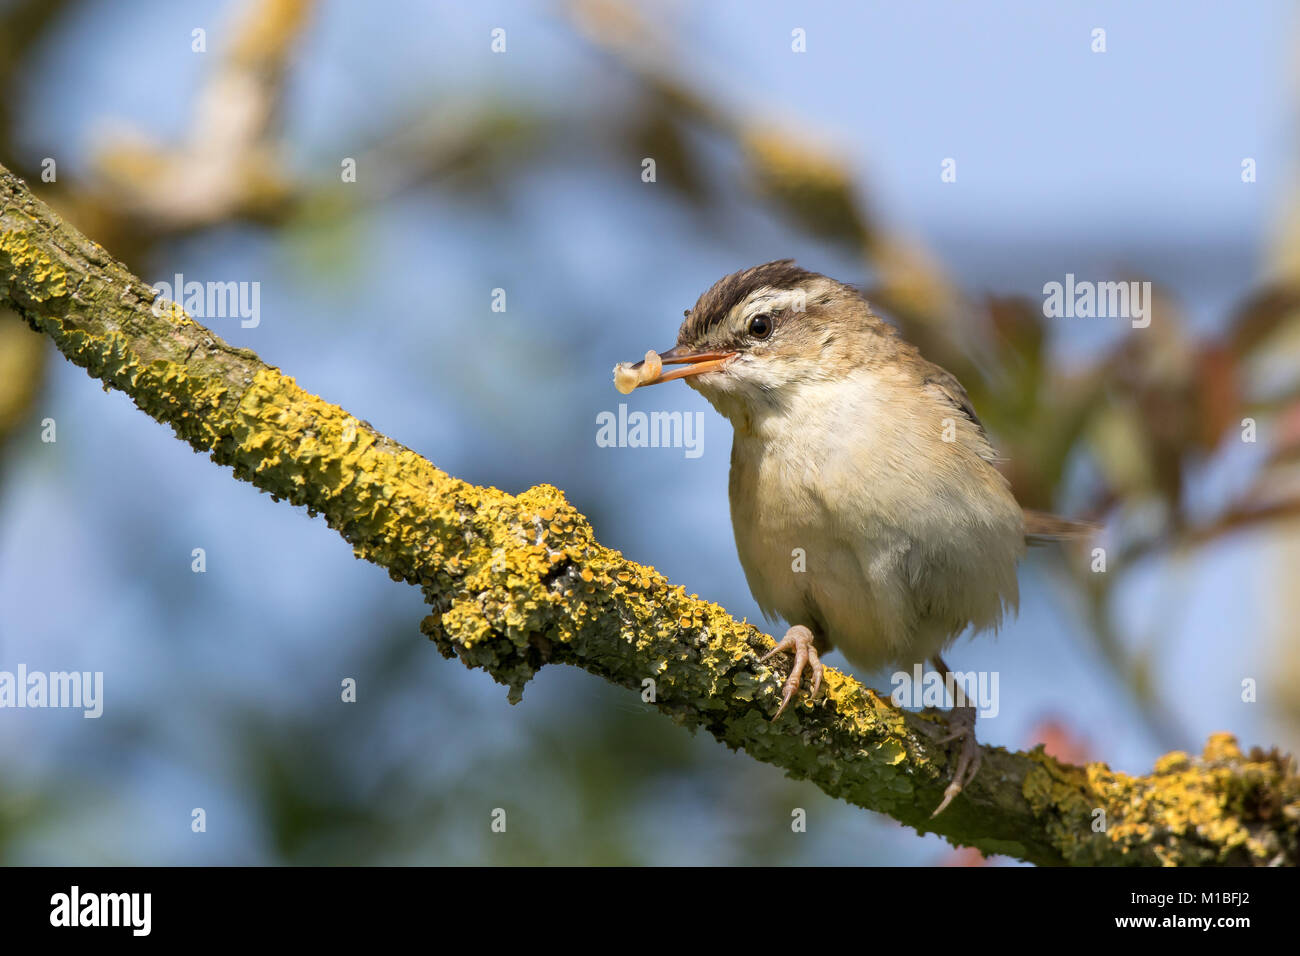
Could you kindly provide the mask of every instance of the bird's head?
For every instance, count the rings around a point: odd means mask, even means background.
[[[820,274],[801,269],[788,259],[774,261],[731,274],[716,282],[685,315],[675,347],[659,354],[663,372],[638,383],[641,387],[683,378],[737,426],[769,411],[779,411],[795,390],[837,381],[862,364],[882,337],[892,338],[892,331],[872,314],[858,290]]]

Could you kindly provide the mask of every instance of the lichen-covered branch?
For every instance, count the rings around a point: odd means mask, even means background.
[[[1300,785],[1288,759],[1272,753],[1243,754],[1229,735],[1212,736],[1202,757],[1168,754],[1149,776],[1135,779],[1100,766],[1068,767],[1041,753],[985,748],[982,771],[946,813],[931,821],[951,768],[938,721],[899,709],[847,676],[828,668],[824,694],[773,723],[781,675],[757,660],[770,638],[596,541],[591,526],[553,486],[539,485],[518,496],[461,482],[341,409],[307,392],[249,351],[232,347],[174,307],[155,316],[153,290],[40,203],[21,181],[0,166],[0,307],[9,306],[91,375],[129,395],[141,409],[260,489],[320,514],[363,557],[422,590],[432,610],[420,626],[444,655],[486,670],[518,699],[527,681],[546,663],[572,664],[653,699],[652,705],[684,727],[703,728],[728,745],[815,783],[826,793],[960,843],[1042,864],[1295,864],[1300,836]]]

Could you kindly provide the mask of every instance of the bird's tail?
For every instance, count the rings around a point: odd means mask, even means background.
[[[1069,519],[1043,512],[1025,509],[1023,513],[1024,535],[1027,542],[1032,545],[1046,544],[1053,541],[1085,538],[1093,535],[1099,530],[1099,526],[1093,522]]]

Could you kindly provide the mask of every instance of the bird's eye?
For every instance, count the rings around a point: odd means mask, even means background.
[[[767,314],[754,316],[750,321],[749,326],[749,332],[752,337],[759,339],[765,339],[769,337],[773,329],[773,324],[772,317]]]

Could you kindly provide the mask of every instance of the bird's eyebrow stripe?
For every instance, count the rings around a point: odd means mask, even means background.
[[[764,288],[751,295],[746,301],[742,315],[748,317],[761,309],[770,311],[785,308],[801,299],[806,303],[807,299],[807,289],[801,285],[785,289]]]

